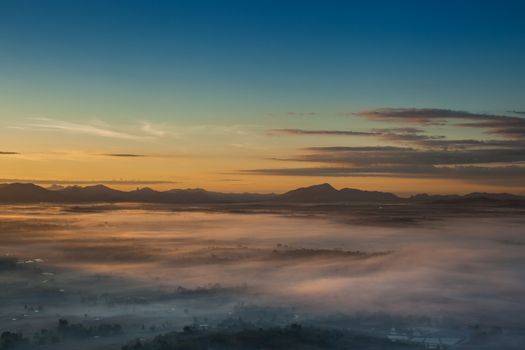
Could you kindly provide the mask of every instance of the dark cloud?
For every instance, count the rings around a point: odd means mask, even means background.
[[[375,146],[367,147],[369,146],[358,147],[336,146],[330,147],[312,147],[304,149],[310,151],[343,152],[349,151],[362,152],[372,152],[381,151],[388,152],[404,150],[407,151],[414,149],[406,147],[386,146]]]
[[[132,158],[137,157],[146,157],[146,155],[140,154],[122,153],[113,153],[111,154],[104,154],[104,156],[117,157],[128,157]]]
[[[372,165],[370,166],[348,167],[336,167],[332,166],[316,167],[280,168],[263,169],[241,170],[243,174],[260,175],[288,176],[331,177],[379,177],[428,178],[455,179],[462,180],[466,182],[486,184],[501,185],[512,187],[521,187],[525,186],[524,182],[525,174],[525,167],[521,166],[500,166],[492,167],[470,166],[438,167],[430,165],[403,165],[381,166]]]
[[[438,177],[462,178],[466,175],[471,176],[501,176],[520,177],[522,180],[525,175],[525,167],[519,166],[486,167],[474,166],[438,167],[430,165],[410,166],[399,165],[385,166],[380,166],[373,165],[369,166],[349,167],[308,167],[286,168],[257,169],[245,170],[240,171],[247,174],[268,175],[295,176],[328,176],[335,177],[358,176],[380,176],[427,177],[431,178]]]
[[[415,123],[420,124],[439,124],[446,123],[448,119],[457,119],[479,121],[510,119],[514,119],[515,117],[485,114],[479,114],[462,111],[458,111],[446,109],[440,109],[424,108],[420,109],[416,108],[380,108],[378,109],[368,110],[354,113],[354,115],[365,117],[372,120],[389,121],[398,121]]]
[[[357,176],[406,177],[431,178],[443,178],[458,179],[470,182],[499,184],[509,186],[525,186],[525,166],[521,165],[525,162],[525,148],[486,148],[449,150],[386,146],[366,147],[350,147],[339,146],[335,147],[312,147],[304,149],[302,155],[280,160],[310,163],[314,166],[306,167],[244,170],[243,174],[277,175],[284,176],[327,176],[334,177]],[[471,140],[464,140],[464,143],[469,144]],[[437,142],[443,140],[433,140]]]
[[[511,138],[525,138],[525,118],[513,116],[486,114],[481,114],[445,109],[433,109],[425,108],[421,109],[415,108],[383,108],[353,113],[356,115],[373,120],[395,122],[402,122],[413,123],[423,125],[445,125],[449,123],[449,120],[458,120],[467,121],[455,125],[463,127],[480,128],[487,129],[486,132],[492,134],[496,134]]]
[[[419,145],[428,148],[436,148],[451,149],[482,148],[518,148],[525,149],[525,141],[519,140],[485,140],[463,139],[450,140],[442,139],[437,139],[433,140],[426,140],[418,142]]]
[[[458,150],[451,151],[445,150],[425,150],[403,147],[313,147],[305,150],[309,153],[292,158],[292,160],[316,163],[346,164],[354,166],[359,165],[382,164],[404,164],[419,165],[423,164],[434,165],[451,165],[474,164],[503,163],[525,162],[525,149],[480,149]]]
[[[402,128],[380,129],[374,129],[370,131],[334,130],[312,130],[292,128],[284,128],[282,129],[272,129],[268,131],[268,134],[273,136],[284,135],[309,135],[324,136],[322,135],[331,136],[358,136],[375,137],[391,141],[410,142],[426,140],[441,139],[445,136],[436,136],[424,135],[424,130],[413,128]]]
[[[0,155],[17,155],[21,153],[16,152],[4,151],[0,151]]]
[[[274,129],[267,131],[271,135],[323,135],[346,136],[375,136],[380,135],[380,133],[370,132],[364,132],[345,130],[311,130],[288,128],[281,129]]]
[[[518,111],[514,110],[512,111],[507,111],[510,113],[522,115],[525,115],[525,111]]]
[[[398,133],[383,133],[379,135],[381,139],[390,141],[409,142],[418,142],[430,140],[436,140],[443,139],[446,137],[440,135],[436,136],[428,135],[417,133],[406,133],[402,134]]]
[[[414,134],[423,133],[426,131],[424,130],[419,128],[405,127],[401,127],[399,128],[378,128],[372,129],[373,132],[380,133],[389,133],[408,134]]]
[[[482,128],[487,129],[485,133],[498,135],[503,136],[507,138],[518,139],[525,139],[525,119],[516,117],[512,120],[504,121],[506,120],[492,120],[480,122],[476,122],[456,124],[458,126],[465,127],[478,128]]]
[[[297,128],[269,130],[272,135],[322,135],[345,136],[367,136],[393,145],[369,147],[348,147],[344,146],[326,147],[313,147],[302,149],[298,155],[284,158],[272,158],[279,161],[288,161],[310,163],[308,167],[245,170],[241,173],[252,174],[298,176],[383,176],[451,178],[474,182],[494,183],[511,186],[525,186],[525,118],[514,116],[487,114],[481,114],[443,109],[383,108],[360,112],[354,114],[371,120],[415,124],[423,127],[404,126],[389,128],[375,128],[368,131],[338,130],[308,130]],[[500,139],[448,139],[444,136],[427,134],[424,127],[431,125],[446,125],[484,129],[485,133],[504,136]]]
[[[376,167],[372,168],[346,167],[339,167],[331,166],[329,167],[307,167],[285,168],[252,169],[248,170],[240,170],[240,172],[244,174],[261,175],[294,176],[338,177],[361,176],[388,176],[389,173],[393,174],[401,172],[398,166],[394,169],[380,168]],[[415,169],[406,169],[412,172]]]

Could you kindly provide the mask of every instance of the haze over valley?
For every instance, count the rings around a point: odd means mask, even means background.
[[[337,203],[331,211],[313,204],[296,211],[293,206],[235,208],[216,205],[199,206],[123,204],[1,205],[1,238],[2,316],[0,328],[30,335],[43,328],[53,330],[59,319],[94,327],[103,324],[119,324],[119,332],[105,334],[95,330],[86,337],[58,335],[65,338],[52,346],[57,349],[75,347],[90,349],[118,349],[128,341],[180,330],[185,326],[220,328],[221,322],[246,322],[258,327],[286,326],[299,323],[305,326],[340,329],[390,341],[392,328],[404,333],[423,332],[430,338],[451,339],[468,347],[468,338],[481,349],[496,340],[517,349],[525,343],[518,330],[524,328],[522,296],[525,292],[523,220],[522,212],[498,208],[490,215],[467,211],[454,217],[439,215],[430,206],[427,212],[405,208],[388,209],[389,204],[373,205],[373,210],[392,214],[393,220],[387,223],[366,206],[348,205],[343,211]],[[505,336],[496,333],[478,345],[472,327],[505,329]],[[412,220],[400,220],[400,212]]]

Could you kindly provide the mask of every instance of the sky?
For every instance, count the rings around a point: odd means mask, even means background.
[[[232,1],[4,0],[0,2],[0,182],[27,181],[44,184],[82,184],[103,183],[123,189],[148,186],[161,189],[199,187],[222,191],[278,192],[327,181],[335,186],[409,193],[463,193],[479,191],[525,192],[525,1],[307,1]]]

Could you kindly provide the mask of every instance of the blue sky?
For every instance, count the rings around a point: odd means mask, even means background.
[[[480,112],[498,112],[521,108],[525,81],[525,22],[521,19],[525,9],[523,1],[202,1],[7,1],[0,5],[0,39],[3,47],[0,72],[6,79],[43,98],[51,98],[64,94],[74,100],[100,101],[109,94],[118,101],[128,100],[164,105],[170,98],[190,111],[206,111],[206,106],[228,113],[231,104],[236,105],[237,113],[303,109],[312,110],[356,109],[383,106],[422,106],[465,109]],[[261,117],[256,112],[246,118]],[[42,91],[44,86],[57,91]]]

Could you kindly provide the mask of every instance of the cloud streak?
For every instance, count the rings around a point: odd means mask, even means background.
[[[161,137],[167,135],[168,133],[164,130],[160,129],[160,128],[155,126],[148,122],[142,122],[141,125],[140,130],[145,133],[149,135],[157,137]]]
[[[520,140],[446,140],[439,137],[428,137],[416,131],[408,134],[379,133],[380,138],[398,142],[405,141],[413,142],[415,147],[386,146],[360,147],[336,146],[332,147],[310,147],[301,150],[301,154],[292,157],[274,158],[274,160],[310,163],[309,167],[273,168],[247,170],[240,170],[244,174],[287,176],[344,177],[358,176],[456,179],[474,183],[480,183],[524,187],[525,169],[525,144]]]
[[[521,162],[525,162],[525,149],[481,149],[449,151],[443,150],[422,150],[404,147],[312,147],[305,150],[310,153],[292,158],[295,161],[304,161],[318,163],[345,164],[356,166],[357,165],[384,164],[396,164],[419,165],[423,164],[434,165],[452,165]]]
[[[98,125],[94,124],[70,122],[61,120],[46,118],[33,118],[33,122],[17,125],[12,128],[45,131],[51,131],[75,134],[80,134],[108,138],[134,140],[143,140],[148,138],[148,136],[137,135],[120,131],[114,130],[105,125]]]
[[[454,125],[462,127],[479,128],[486,129],[486,133],[499,135],[512,138],[525,138],[525,118],[502,115],[472,113],[464,111],[458,111],[446,109],[437,109],[425,108],[421,109],[415,108],[381,108],[353,113],[358,116],[377,121],[396,122],[403,122],[424,125],[448,125],[450,120],[463,121]]]
[[[140,154],[122,153],[112,153],[110,154],[102,154],[105,156],[113,157],[130,158],[146,157],[146,155]]]
[[[525,178],[525,167],[521,166],[506,166],[492,167],[470,166],[440,167],[429,165],[408,166],[404,165],[382,166],[373,166],[346,167],[342,166],[301,167],[289,168],[274,168],[241,170],[241,174],[250,175],[283,176],[328,177],[391,177],[414,178],[445,179],[461,180],[472,183],[496,185],[501,185],[509,187],[523,187],[523,178]]]
[[[292,116],[315,116],[319,114],[315,112],[314,112],[287,112],[287,115]]]
[[[444,136],[439,136],[425,135],[424,130],[413,128],[402,128],[380,129],[374,129],[370,131],[335,130],[312,130],[292,128],[284,128],[280,129],[272,129],[268,131],[268,135],[275,136],[351,136],[374,137],[381,139],[390,141],[411,142],[440,139],[444,138]]]
[[[380,133],[370,132],[364,132],[345,130],[311,130],[288,128],[283,128],[281,129],[272,129],[268,131],[268,135],[316,135],[320,136],[324,135],[337,136],[376,136]]]

